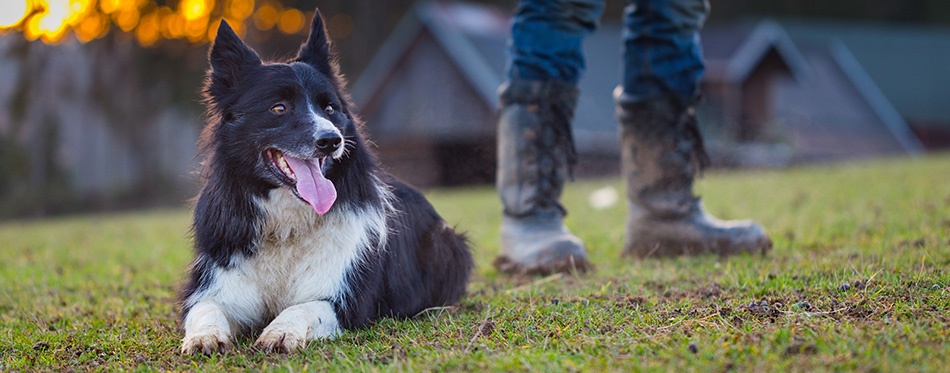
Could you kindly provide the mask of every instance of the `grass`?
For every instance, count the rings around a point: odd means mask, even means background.
[[[697,186],[711,212],[723,218],[754,217],[768,228],[776,245],[770,255],[721,258],[711,256],[667,259],[622,259],[624,202],[596,211],[587,203],[591,192],[605,187],[623,191],[618,179],[571,183],[565,193],[569,225],[587,244],[597,271],[591,275],[517,279],[500,275],[489,265],[497,250],[500,205],[490,188],[429,191],[428,196],[448,221],[468,232],[474,243],[477,268],[468,296],[455,308],[433,310],[409,320],[385,319],[364,330],[350,331],[336,341],[313,343],[305,350],[290,355],[268,355],[251,350],[251,340],[239,341],[237,354],[191,357],[177,355],[180,338],[173,298],[191,255],[188,235],[189,211],[177,210],[72,217],[0,224],[0,370],[226,370],[494,370],[758,370],[944,371],[950,358],[950,189],[950,155],[762,172],[713,172]]]

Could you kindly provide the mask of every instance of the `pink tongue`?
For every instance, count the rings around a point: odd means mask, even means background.
[[[309,203],[315,210],[318,214],[323,215],[328,211],[336,200],[337,194],[334,185],[325,177],[317,159],[305,160],[291,157],[284,155],[289,166],[296,176],[296,188],[299,195]]]

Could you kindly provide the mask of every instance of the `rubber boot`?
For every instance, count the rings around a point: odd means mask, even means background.
[[[562,221],[567,212],[559,201],[565,181],[576,158],[571,135],[571,122],[578,92],[574,86],[564,82],[512,80],[501,88],[501,105],[498,129],[498,164],[496,186],[504,207],[501,229],[501,252],[494,264],[501,272],[536,275],[542,275],[558,272],[586,272],[590,267],[583,242],[569,231]]]
[[[628,211],[624,254],[639,257],[704,254],[709,253],[728,255],[744,253],[765,253],[773,246],[763,227],[752,221],[722,221],[706,212],[699,198],[693,195],[693,179],[709,162],[697,125],[694,111],[690,103],[673,97],[655,99],[644,102],[634,102],[618,88],[615,92],[618,120],[620,124],[622,157],[622,172],[627,184]]]

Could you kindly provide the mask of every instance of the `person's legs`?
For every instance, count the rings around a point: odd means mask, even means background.
[[[508,44],[509,62],[507,68],[508,81],[517,80],[540,81],[554,80],[576,85],[585,67],[581,45],[584,38],[595,30],[603,9],[604,0],[520,0],[513,17],[512,32]]]
[[[566,211],[559,201],[565,180],[575,159],[571,131],[571,124],[578,93],[576,84],[585,67],[580,42],[595,29],[603,8],[603,0],[521,0],[514,16],[509,51],[508,80],[500,89],[501,107],[499,112],[497,189],[504,206],[501,234],[501,252],[494,265],[503,272],[538,274],[574,270],[585,271],[588,267],[585,245],[564,226],[563,219]]]
[[[699,39],[699,32],[709,12],[709,4],[707,0],[631,0],[624,12],[623,50],[624,62],[622,89],[628,100],[635,101],[644,101],[660,97],[673,96],[690,100],[698,94],[700,80],[704,70],[704,66]]]
[[[622,172],[627,184],[628,205],[626,254],[640,256],[716,253],[722,255],[746,252],[766,252],[772,245],[762,226],[752,221],[721,221],[708,214],[692,191],[694,178],[708,162],[693,110],[704,68],[699,43],[699,31],[710,8],[706,0],[631,0],[625,12],[623,84],[615,90],[622,145]]]

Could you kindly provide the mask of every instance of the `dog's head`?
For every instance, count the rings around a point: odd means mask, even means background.
[[[284,63],[264,63],[257,54],[239,38],[225,21],[221,22],[209,56],[211,68],[204,89],[205,101],[212,119],[203,136],[203,141],[214,155],[214,166],[271,188],[286,187],[308,203],[321,215],[328,211],[336,199],[336,188],[326,176],[328,170],[345,155],[344,135],[352,131],[353,119],[342,91],[342,83],[331,55],[329,41],[318,10],[314,17],[309,38],[301,47],[295,60]]]

